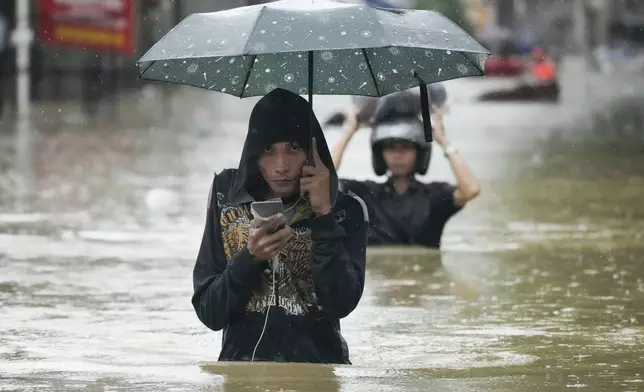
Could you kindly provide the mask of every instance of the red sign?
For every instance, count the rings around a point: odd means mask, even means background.
[[[117,52],[127,56],[134,52],[134,0],[39,0],[39,11],[40,15],[39,38],[42,42],[76,47],[88,50]]]

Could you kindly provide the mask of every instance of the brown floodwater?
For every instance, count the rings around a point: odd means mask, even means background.
[[[446,122],[449,134],[482,182],[483,194],[448,224],[442,252],[394,248],[369,251],[366,289],[358,309],[341,323],[351,354],[352,366],[216,363],[222,335],[208,330],[198,321],[190,304],[192,267],[201,235],[208,189],[213,171],[238,164],[250,102],[213,94],[193,93],[176,105],[186,114],[154,127],[42,127],[31,142],[33,161],[26,164],[13,154],[13,134],[0,132],[0,332],[0,390],[263,391],[495,391],[544,390],[635,391],[644,389],[644,134],[644,101],[633,98],[617,101],[599,111],[574,111],[564,105],[475,105],[460,100],[451,106]],[[345,177],[372,178],[366,131],[360,131],[350,146],[340,174]],[[452,180],[446,160],[438,153],[432,158],[429,179]],[[320,98],[316,107],[322,119],[346,99]],[[18,183],[26,186],[32,196],[20,196]],[[337,129],[326,132],[331,143],[339,137]],[[455,91],[468,83],[447,85]]]

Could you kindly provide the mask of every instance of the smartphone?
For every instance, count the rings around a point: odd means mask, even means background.
[[[251,212],[254,218],[260,221],[266,221],[270,217],[278,213],[284,212],[284,207],[281,198],[276,198],[263,201],[258,201],[251,203]],[[282,229],[286,226],[285,222],[272,232],[278,231]]]

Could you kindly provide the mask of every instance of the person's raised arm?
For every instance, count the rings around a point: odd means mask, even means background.
[[[472,172],[469,166],[460,154],[456,150],[451,148],[445,134],[445,130],[442,110],[436,107],[432,107],[432,119],[433,137],[434,141],[441,146],[444,151],[446,156],[449,161],[451,169],[456,179],[457,185],[453,195],[454,203],[456,207],[461,207],[477,197],[480,193],[480,186],[477,179]]]
[[[363,201],[357,197],[345,210],[347,230],[336,221],[332,211],[330,195],[330,173],[320,158],[315,137],[313,143],[313,155],[315,166],[303,166],[301,185],[301,191],[308,193],[311,206],[316,215],[312,220],[312,273],[316,294],[325,312],[335,318],[343,318],[354,310],[360,299],[364,288],[368,221],[368,216]]]

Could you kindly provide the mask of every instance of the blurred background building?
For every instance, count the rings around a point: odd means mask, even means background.
[[[35,35],[31,50],[31,96],[33,101],[54,100],[79,100],[90,115],[98,102],[115,97],[120,92],[141,88],[144,82],[138,80],[135,60],[183,18],[194,12],[206,12],[265,2],[260,0],[31,0],[31,25]],[[594,63],[598,47],[603,57],[626,56],[635,48],[644,45],[644,2],[636,0],[363,0],[370,5],[432,9],[440,11],[481,39],[495,55],[500,51],[495,42],[500,42],[500,37],[510,37],[521,51],[527,53],[536,45],[546,46],[554,53],[582,53]],[[6,106],[14,102],[16,69],[15,51],[10,38],[16,24],[16,5],[19,0],[1,0],[0,8],[0,99]]]

